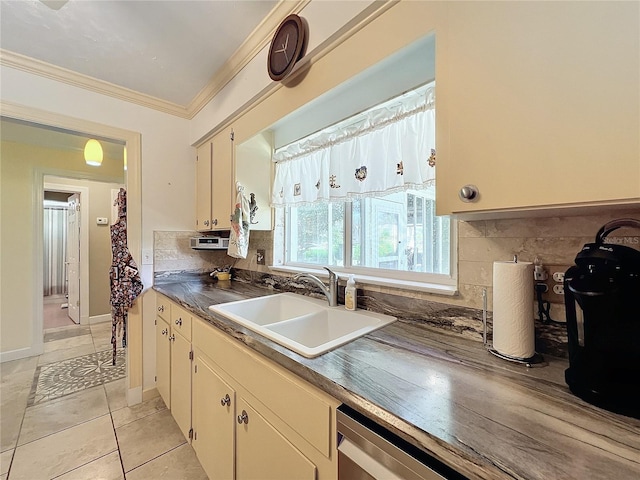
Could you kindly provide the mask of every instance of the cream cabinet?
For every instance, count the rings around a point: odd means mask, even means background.
[[[170,333],[170,327],[168,322],[158,315],[156,318],[156,387],[167,408],[171,408],[170,386],[171,364],[171,347],[169,339]]]
[[[639,7],[635,2],[449,2],[447,26],[436,30],[437,140],[437,206],[439,214],[467,212],[534,209],[558,206],[621,203],[640,200],[640,128]],[[458,196],[465,185],[478,187],[474,201],[466,202]]]
[[[196,161],[196,231],[207,231],[211,230],[212,180],[212,146],[211,142],[206,142],[197,148]]]
[[[233,143],[233,132],[230,130],[224,130],[212,138],[212,158],[211,181],[212,186],[211,201],[211,230],[229,230],[231,227],[231,217],[233,210],[235,199],[233,184],[233,158],[234,152]]]
[[[191,374],[192,351],[191,344],[191,329],[192,317],[187,311],[177,305],[173,304],[171,308],[171,333],[170,337],[171,347],[171,412],[176,422],[187,439],[191,438],[191,397],[192,393]]]
[[[233,340],[201,319],[194,318],[193,328],[194,362],[193,426],[194,430],[194,450],[209,477],[242,480],[285,479],[334,480],[337,476],[337,458],[335,424],[335,410],[339,402],[282,368]]]
[[[192,359],[191,336],[191,315],[178,305],[169,301],[164,296],[156,295],[156,302],[158,313],[156,317],[156,387],[165,404],[171,411],[176,422],[187,439],[191,438],[191,365]]]
[[[306,457],[243,398],[239,398],[236,409],[238,427],[236,431],[236,480],[315,480],[317,471],[316,466]]]
[[[229,480],[234,478],[235,414],[235,407],[236,401],[235,390],[216,373],[211,361],[196,349],[194,353],[193,378],[193,422],[194,428],[192,445],[201,464],[211,480]]]
[[[230,220],[235,200],[233,184],[234,153],[233,142],[233,132],[229,130],[224,130],[196,148],[196,230],[204,232],[219,230],[229,230],[231,224]]]

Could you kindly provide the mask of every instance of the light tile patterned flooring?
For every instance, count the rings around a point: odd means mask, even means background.
[[[187,442],[159,396],[128,408],[126,400],[126,381],[118,371],[121,359],[114,368],[99,353],[110,349],[111,324],[103,323],[89,326],[72,326],[47,330],[45,334],[45,352],[39,356],[0,364],[0,480],[58,480],[118,479],[139,480],[153,479],[180,480],[203,480],[207,478],[198,461],[192,448]]]

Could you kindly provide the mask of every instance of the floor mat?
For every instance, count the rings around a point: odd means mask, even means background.
[[[126,377],[126,369],[125,349],[120,348],[117,352],[116,365],[112,365],[112,349],[89,354],[49,364],[38,366],[36,370],[27,406],[35,405],[71,394],[89,388],[111,382]]]

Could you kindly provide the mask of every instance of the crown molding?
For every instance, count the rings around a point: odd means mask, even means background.
[[[109,96],[184,118],[189,118],[186,108],[180,105],[137,92],[123,87],[63,68],[36,59],[5,50],[0,48],[0,65],[6,66],[56,81],[78,87],[101,94]]]
[[[283,19],[293,13],[299,13],[312,0],[299,0],[295,1],[281,0],[277,4],[252,32],[211,80],[192,100],[186,108],[191,119],[213,98],[270,42],[277,28]]]
[[[300,12],[311,0],[300,0],[294,1],[280,0],[200,92],[185,106],[180,105],[170,102],[60,67],[23,55],[6,50],[0,48],[0,65],[7,66],[12,68],[105,95],[190,120],[243,69],[270,41],[278,25],[288,14]]]

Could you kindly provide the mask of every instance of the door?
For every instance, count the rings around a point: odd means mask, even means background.
[[[185,337],[178,333],[176,328],[172,328],[170,338],[171,342],[170,365],[171,378],[170,383],[170,400],[172,415],[188,442],[191,426],[191,414],[192,410],[191,399],[191,343]]]
[[[67,280],[68,302],[68,315],[76,324],[80,323],[80,278],[79,274],[80,262],[80,197],[78,193],[71,195],[68,199],[67,238],[67,243],[66,247],[67,253]]]
[[[235,391],[215,373],[214,369],[196,352],[194,363],[193,388],[193,418],[194,434],[193,447],[203,468],[211,480],[226,480],[234,478],[234,451]]]
[[[167,408],[171,408],[170,395],[171,351],[171,347],[169,339],[170,333],[169,324],[158,315],[156,318],[156,387]]]
[[[242,398],[238,398],[236,408],[237,423],[236,434],[236,480],[316,480],[316,466],[312,463]]]

